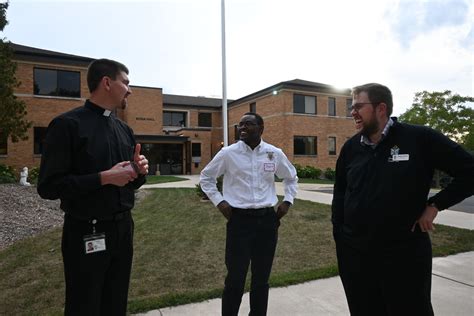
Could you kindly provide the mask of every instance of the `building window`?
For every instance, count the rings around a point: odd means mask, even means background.
[[[212,113],[199,113],[198,116],[198,126],[201,127],[212,127]]]
[[[201,143],[192,143],[192,157],[201,157]]]
[[[331,155],[336,155],[336,137],[328,137],[328,154]]]
[[[351,115],[352,99],[346,99],[346,113],[347,117],[351,117]]]
[[[294,136],[294,155],[317,155],[317,137],[313,136]]]
[[[45,127],[34,127],[34,155],[38,155],[42,154],[44,147],[44,143],[46,136],[47,128]]]
[[[34,94],[37,95],[71,97],[80,98],[80,72],[35,68],[34,69]]]
[[[296,94],[294,94],[294,113],[316,114],[317,113],[316,108],[317,101],[316,96],[308,96]]]
[[[7,155],[8,153],[8,139],[6,135],[0,132],[0,155]]]
[[[336,116],[336,99],[333,97],[329,97],[328,100],[328,115],[331,116]]]
[[[249,108],[249,112],[254,113],[256,113],[256,102],[252,102],[251,104],[250,102]]]
[[[164,111],[163,114],[163,126],[173,126],[186,127],[186,112],[178,112]]]

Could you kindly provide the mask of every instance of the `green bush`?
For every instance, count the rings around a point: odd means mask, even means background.
[[[324,172],[324,177],[329,180],[334,180],[335,178],[335,170],[331,169],[332,168],[327,168]]]
[[[202,189],[200,184],[196,184],[195,189],[196,194],[201,198],[205,200],[207,200],[209,199]],[[217,178],[217,185],[218,191],[222,193],[223,181],[223,176]]]
[[[322,172],[320,169],[310,166],[306,166],[305,168],[307,176],[307,178],[316,179],[320,177]]]
[[[302,166],[298,164],[294,164],[295,168],[297,172],[297,176],[300,178],[310,178],[315,179],[320,177],[322,172],[320,169],[311,166],[307,166],[303,167]]]
[[[39,167],[32,167],[29,171],[28,177],[28,181],[31,183],[37,184],[39,173]]]
[[[15,170],[13,167],[2,164],[0,164],[0,183],[12,183],[16,182]]]

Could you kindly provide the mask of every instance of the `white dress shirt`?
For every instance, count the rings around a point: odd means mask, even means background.
[[[223,200],[227,201],[232,207],[247,209],[254,209],[275,206],[278,201],[275,188],[274,174],[283,180],[285,191],[284,200],[293,204],[297,191],[297,177],[295,169],[282,150],[261,140],[260,144],[252,150],[245,142],[241,141],[221,149],[212,160],[202,171],[200,177],[200,184],[202,189],[216,207]],[[217,190],[216,179],[223,174],[223,195]]]

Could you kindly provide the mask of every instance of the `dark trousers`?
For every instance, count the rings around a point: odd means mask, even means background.
[[[335,237],[339,271],[346,295],[351,315],[356,316],[360,315],[367,316],[375,315],[380,316],[388,315],[393,316],[430,316],[434,314],[431,303],[431,286],[432,252],[430,239],[428,233],[423,233],[410,240],[381,244],[375,247],[362,250],[356,248],[343,238]]]
[[[271,271],[274,256],[278,237],[278,233],[279,221],[274,210],[270,208],[268,212],[261,216],[255,216],[238,213],[234,210],[230,219],[227,224],[227,233],[225,259],[226,266],[228,272],[225,281],[225,286],[222,299],[222,316],[237,316],[244,291],[245,282],[249,264],[251,264],[250,315],[255,316],[266,315],[267,310],[269,286],[268,282]]]
[[[100,252],[85,254],[85,249],[83,237],[92,233],[92,224],[86,221],[78,221],[66,215],[63,228],[62,249],[66,286],[65,315],[126,315],[128,292],[133,253],[133,221],[129,212],[126,217],[116,221],[99,221],[96,225],[96,233],[106,233],[106,250]]]

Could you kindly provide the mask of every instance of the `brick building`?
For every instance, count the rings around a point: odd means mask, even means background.
[[[334,168],[337,157],[343,142],[355,132],[348,108],[352,102],[349,90],[338,90],[328,85],[300,80],[293,80],[279,83],[234,101],[229,101],[228,108],[229,144],[237,140],[236,127],[242,114],[251,111],[259,113],[265,120],[264,140],[282,148],[292,162],[303,165],[310,165],[323,169],[329,167]],[[198,174],[222,146],[222,99],[163,94],[162,88],[133,86],[127,109],[117,111],[116,115],[132,127],[144,153],[150,161],[150,173],[171,174]],[[13,44],[14,59],[18,66],[16,75],[21,84],[15,91],[15,95],[27,104],[27,119],[33,122],[28,132],[28,140],[13,143],[9,139],[0,143],[0,162],[17,168],[39,166],[42,146],[48,124],[57,115],[82,105],[89,95],[86,80],[87,65],[94,59]]]

